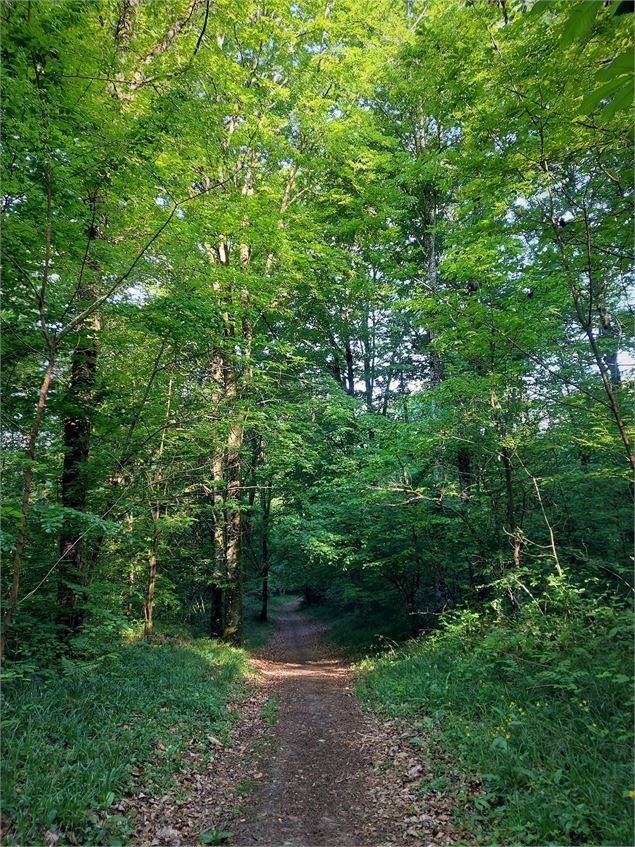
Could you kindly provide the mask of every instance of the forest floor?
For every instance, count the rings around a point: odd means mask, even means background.
[[[299,600],[291,601],[277,611],[271,639],[253,658],[254,675],[248,697],[235,706],[239,714],[226,747],[213,737],[209,743],[219,748],[217,757],[202,771],[188,771],[187,777],[177,777],[177,788],[162,798],[137,797],[134,801],[139,822],[134,843],[180,845],[202,843],[311,847],[346,845],[353,847],[413,844],[448,845],[461,836],[452,822],[452,797],[442,792],[420,793],[417,788],[433,766],[426,758],[426,744],[422,727],[402,725],[364,713],[354,695],[351,665],[324,638],[327,627],[299,611]]]

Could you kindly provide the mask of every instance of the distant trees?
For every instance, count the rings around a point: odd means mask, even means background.
[[[623,355],[632,350],[628,288],[632,247],[630,114],[617,94],[628,75],[623,58],[633,48],[628,15],[603,6],[573,41],[567,3],[514,9],[494,3],[431,2],[424,10],[396,5],[252,3],[211,8],[206,3],[58,2],[6,3],[4,29],[4,369],[4,543],[13,560],[3,571],[3,641],[13,659],[70,648],[85,624],[103,628],[186,621],[218,636],[240,641],[244,601],[265,620],[270,586],[302,587],[354,609],[405,616],[406,631],[431,627],[447,608],[490,601],[511,612],[525,602],[543,604],[556,581],[624,597],[630,583],[629,472],[633,463],[627,406],[633,380]],[[589,88],[611,83],[598,100],[588,101]]]

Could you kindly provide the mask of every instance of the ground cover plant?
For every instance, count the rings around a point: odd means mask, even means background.
[[[465,797],[465,805],[484,826],[484,843],[519,844],[628,844],[632,842],[632,723],[629,716],[632,702],[632,622],[629,614],[617,614],[608,606],[599,603],[593,607],[557,608],[546,615],[530,607],[515,621],[496,621],[491,615],[467,613],[448,616],[438,634],[410,642],[406,647],[362,663],[358,686],[361,697],[371,708],[401,718],[428,717],[444,750],[454,752],[461,766],[482,784],[475,796]],[[440,782],[449,777],[441,771]]]
[[[61,843],[122,843],[130,833],[129,823],[114,807],[132,785],[149,793],[169,789],[173,773],[182,768],[181,753],[187,746],[204,758],[215,755],[215,749],[208,737],[225,738],[232,715],[227,700],[238,695],[246,660],[242,651],[210,640],[170,639],[163,643],[139,641],[116,649],[96,666],[79,661],[45,675],[3,684],[3,723],[2,792],[5,814],[12,821],[5,837],[7,843],[32,844],[61,839]]]

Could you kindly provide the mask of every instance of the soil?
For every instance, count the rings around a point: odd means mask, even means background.
[[[268,645],[257,653],[248,696],[232,707],[239,715],[225,744],[210,736],[215,756],[202,770],[188,767],[176,779],[176,787],[162,798],[141,793],[129,799],[121,811],[134,811],[138,822],[133,843],[139,845],[199,845],[201,834],[219,833],[219,841],[235,847],[340,847],[389,847],[393,845],[446,847],[461,836],[453,822],[454,798],[446,791],[420,790],[439,762],[439,751],[433,753],[422,724],[403,724],[364,713],[354,695],[351,664],[325,639],[327,627],[299,610],[300,600],[293,600],[276,611],[272,637]],[[275,725],[271,727],[272,701],[277,704]],[[183,751],[184,764],[193,753]]]
[[[242,821],[232,843],[244,845],[356,845],[377,844],[385,840],[382,823],[370,809],[367,776],[373,768],[362,743],[365,724],[364,715],[352,695],[350,667],[341,659],[329,653],[321,639],[325,627],[297,611],[297,600],[278,611],[273,637],[269,646],[255,664],[264,677],[275,680],[281,718],[275,729],[272,754],[263,784],[241,815]]]
[[[243,809],[231,844],[304,847],[384,845],[401,843],[409,827],[419,824],[407,837],[421,837],[421,827],[414,792],[408,789],[413,780],[404,779],[405,774],[420,776],[422,769],[411,747],[404,762],[386,760],[393,734],[379,728],[375,719],[364,713],[354,696],[351,665],[324,641],[325,626],[298,611],[299,599],[281,608],[276,614],[275,629],[270,643],[253,663],[265,679],[273,680],[280,713],[262,785]],[[452,840],[448,826],[441,826],[428,833],[429,843],[446,844]],[[399,745],[391,752],[400,752]]]

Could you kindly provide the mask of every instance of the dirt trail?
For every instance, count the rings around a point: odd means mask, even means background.
[[[420,790],[420,783],[434,774],[434,758],[440,755],[427,749],[426,731],[420,721],[404,724],[363,713],[354,695],[351,666],[324,639],[326,627],[298,610],[299,600],[291,601],[276,612],[272,639],[253,661],[258,676],[250,681],[248,697],[235,705],[238,717],[225,744],[210,736],[214,756],[203,765],[199,752],[183,750],[183,769],[170,792],[161,797],[143,792],[129,799],[121,811],[135,810],[138,822],[133,844],[167,847],[201,845],[200,835],[211,831],[231,833],[231,847],[395,847],[449,847],[460,835],[453,822],[453,799],[446,791]],[[279,720],[272,729],[268,724],[266,704],[273,697],[278,704]]]
[[[405,736],[364,713],[353,695],[351,666],[322,640],[326,627],[298,612],[299,599],[282,607],[277,613],[271,641],[254,662],[260,673],[273,684],[273,692],[279,703],[280,719],[275,728],[272,749],[259,790],[249,798],[233,828],[232,845],[279,847],[318,847],[336,845],[362,847],[405,843],[448,845],[457,837],[444,803],[431,814],[424,813],[415,785],[424,770]]]
[[[325,627],[297,612],[299,601],[292,601],[277,612],[273,640],[254,663],[262,674],[276,682],[275,695],[279,702],[280,718],[274,732],[273,751],[262,786],[241,814],[242,820],[233,840],[233,844],[294,845],[376,845],[386,841],[382,823],[375,815],[366,781],[373,765],[363,747],[363,736],[368,730],[365,717],[352,695],[350,666],[334,655],[328,656],[328,649],[321,639]]]

